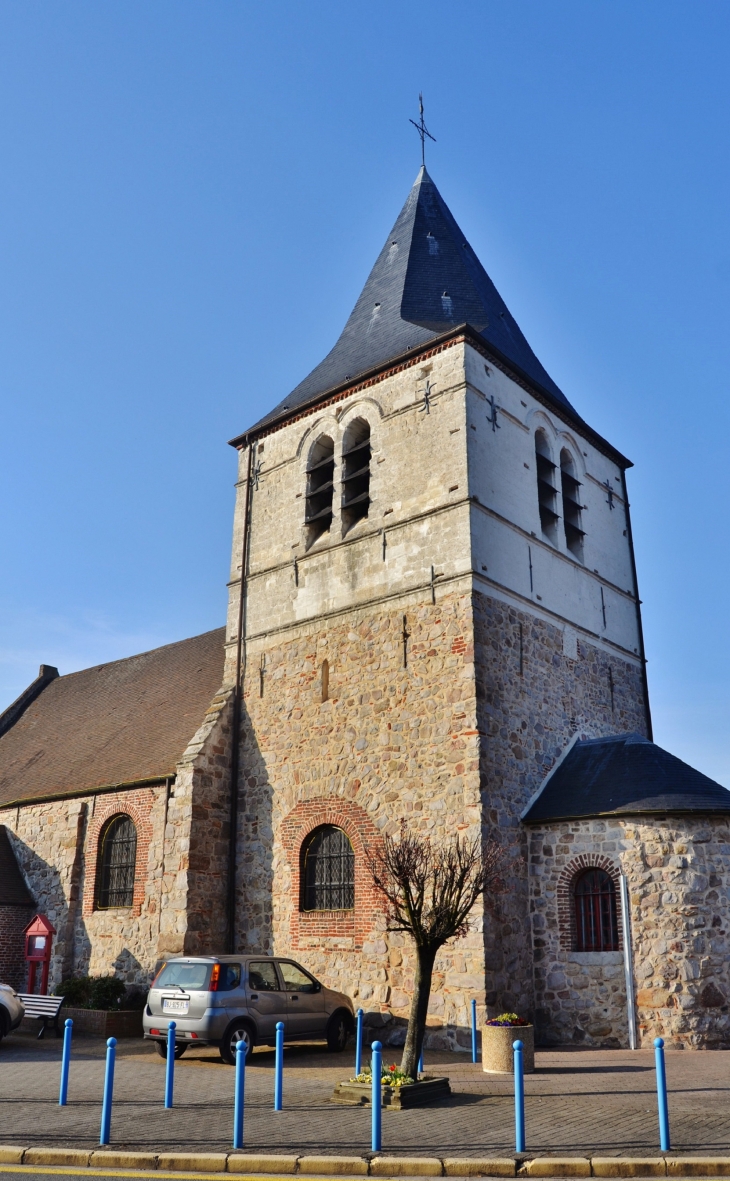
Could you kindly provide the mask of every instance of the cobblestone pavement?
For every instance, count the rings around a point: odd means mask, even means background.
[[[535,1074],[526,1077],[527,1153],[625,1155],[658,1155],[658,1132],[653,1051],[537,1051]],[[175,1108],[169,1112],[163,1108],[165,1063],[149,1044],[122,1040],[118,1047],[112,1129],[113,1146],[134,1150],[225,1150],[231,1147],[234,1073],[211,1049],[190,1052],[175,1064]],[[351,1075],[353,1052],[332,1056],[316,1046],[297,1046],[285,1049],[284,1112],[273,1112],[273,1050],[258,1049],[246,1071],[246,1149],[285,1153],[367,1153],[370,1147],[370,1110],[332,1105],[329,1100],[336,1082]],[[68,1108],[57,1106],[61,1043],[50,1034],[40,1043],[34,1036],[16,1032],[0,1044],[0,1144],[94,1147],[98,1144],[105,1049],[102,1039],[77,1038],[74,1046]],[[512,1155],[514,1147],[512,1078],[485,1074],[464,1055],[433,1053],[426,1056],[426,1073],[448,1074],[454,1094],[439,1105],[408,1111],[383,1111],[383,1150],[390,1153],[473,1156]],[[716,1154],[730,1151],[730,1052],[667,1052],[672,1151]]]

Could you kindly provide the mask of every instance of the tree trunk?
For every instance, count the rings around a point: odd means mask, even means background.
[[[407,1032],[401,1064],[401,1070],[412,1078],[417,1079],[417,1069],[423,1043],[426,1025],[426,1020],[431,988],[434,962],[438,948],[427,947],[415,947],[417,958],[414,979],[414,989],[412,998]]]

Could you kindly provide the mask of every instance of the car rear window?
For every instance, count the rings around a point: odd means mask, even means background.
[[[165,988],[179,986],[186,990],[199,991],[206,991],[210,975],[211,963],[189,963],[171,962],[165,964],[154,983],[154,988]]]

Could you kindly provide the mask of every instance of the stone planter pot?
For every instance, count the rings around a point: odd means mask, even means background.
[[[384,1085],[381,1089],[382,1107],[397,1110],[410,1108],[434,1102],[451,1094],[448,1078],[425,1076],[417,1082],[396,1087]],[[364,1106],[370,1106],[372,1098],[372,1084],[367,1082],[360,1083],[342,1082],[336,1086],[331,1101],[338,1104]]]
[[[482,1064],[484,1072],[495,1073],[513,1073],[514,1067],[513,1041],[518,1040],[523,1041],[523,1065],[524,1073],[531,1073],[535,1071],[534,1058],[534,1027],[530,1025],[524,1026],[494,1026],[484,1025],[482,1029]]]

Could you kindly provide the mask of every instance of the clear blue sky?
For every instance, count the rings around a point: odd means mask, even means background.
[[[224,618],[236,455],[225,443],[281,399],[332,346],[417,172],[420,146],[410,124],[422,88],[434,136],[427,161],[432,175],[542,362],[584,417],[636,463],[629,475],[657,741],[730,786],[729,516],[730,232],[730,6],[726,0],[578,0],[388,0],[359,4],[302,2],[0,0],[0,707],[14,698],[46,661],[67,672],[219,626]]]

